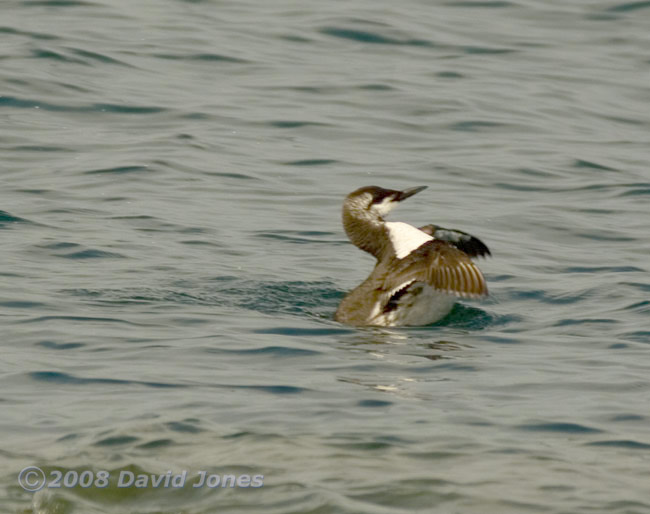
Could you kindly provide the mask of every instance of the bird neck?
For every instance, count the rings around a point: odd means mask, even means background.
[[[384,251],[386,243],[385,222],[380,216],[365,209],[356,209],[352,206],[344,206],[343,211],[343,223],[345,231],[348,237],[353,244],[362,250],[367,252],[379,259]]]

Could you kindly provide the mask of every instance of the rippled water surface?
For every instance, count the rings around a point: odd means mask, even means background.
[[[9,0],[0,4],[0,237],[2,241],[0,279],[0,511],[22,513],[512,513],[650,513],[650,289],[649,272],[650,160],[650,2],[620,1],[383,1],[281,2],[200,0]],[[356,329],[337,324],[332,317],[340,298],[368,274],[373,261],[348,243],[338,219],[343,196],[370,183],[393,188],[430,186],[392,214],[391,219],[465,229],[488,243],[494,257],[480,262],[492,292],[488,301],[458,303],[448,318],[433,326],[408,329]],[[21,489],[17,474],[28,465],[53,473],[110,472],[109,487]],[[185,488],[120,488],[115,480],[123,469],[138,474],[189,473]],[[195,487],[201,473],[263,476],[263,487]]]

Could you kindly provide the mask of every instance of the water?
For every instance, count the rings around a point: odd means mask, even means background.
[[[620,1],[332,2],[26,0],[1,3],[0,133],[2,182],[0,192],[1,282],[0,511],[24,513],[403,513],[646,513],[650,511],[650,350],[648,259],[650,84],[649,3]],[[370,183],[395,188],[430,186],[392,214],[390,219],[464,229],[486,241],[495,257],[478,262],[489,280],[490,300],[459,303],[448,318],[431,327],[385,330],[348,328],[331,319],[340,298],[367,275],[373,262],[346,241],[338,216],[343,195]],[[49,473],[110,472],[109,487],[46,488],[33,494],[18,486],[18,472],[33,465]],[[117,488],[117,476],[124,470],[139,474],[189,473],[184,488]],[[263,476],[263,487],[197,487],[200,473]]]

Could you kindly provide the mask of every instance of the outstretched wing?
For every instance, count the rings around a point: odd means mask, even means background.
[[[462,297],[477,298],[487,296],[488,291],[486,282],[480,270],[471,260],[468,254],[445,241],[435,239],[423,244],[403,259],[394,260],[391,264],[392,272],[386,274],[383,289],[392,295],[397,293],[414,282],[422,282],[426,283],[435,289]]]
[[[457,248],[471,257],[478,257],[491,255],[489,248],[481,241],[477,238],[460,230],[448,229],[430,224],[418,228],[422,231],[438,240],[445,241]]]

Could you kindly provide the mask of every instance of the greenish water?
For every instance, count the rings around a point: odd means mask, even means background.
[[[648,513],[650,474],[650,301],[648,220],[650,216],[648,2],[390,2],[112,1],[22,0],[0,4],[0,170],[0,236],[2,243],[0,306],[0,511],[20,513],[499,513]],[[485,302],[460,302],[447,319],[433,326],[408,329],[355,329],[336,324],[331,318],[341,297],[367,275],[373,262],[346,241],[339,220],[341,200],[351,189],[372,184],[394,188],[429,185],[390,217],[417,224],[435,223],[468,231],[488,243],[494,258],[480,261],[492,294]],[[106,487],[46,487],[34,494],[19,486],[18,474],[35,465],[51,478],[111,475]],[[187,471],[185,487],[119,487],[119,474],[175,476]],[[263,486],[196,486],[209,475],[263,477]]]

